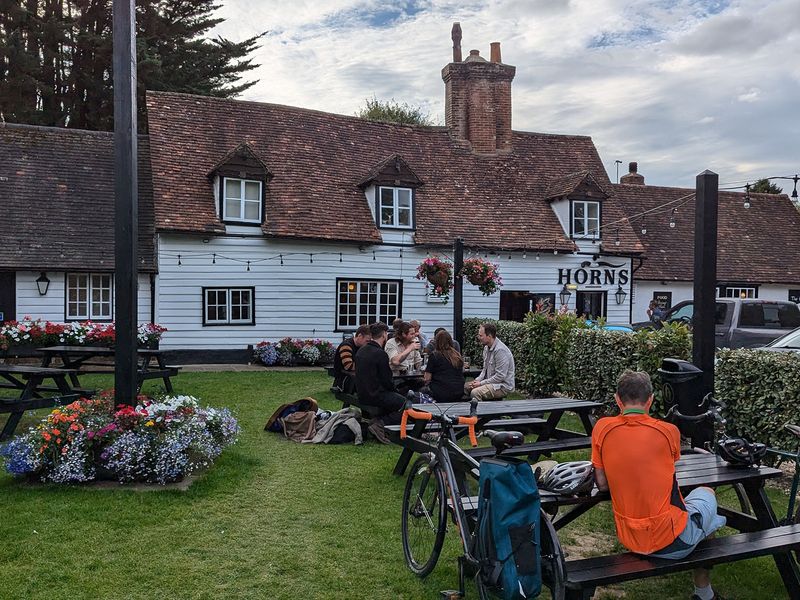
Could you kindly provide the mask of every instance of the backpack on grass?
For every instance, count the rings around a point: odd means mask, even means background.
[[[517,600],[536,597],[541,593],[542,584],[540,546],[540,497],[530,465],[522,460],[507,458],[488,458],[481,461],[480,468],[477,537],[475,553],[482,566],[481,573],[484,584],[505,600]]]
[[[283,404],[277,408],[265,425],[265,430],[284,434],[287,438],[299,441],[313,437],[315,432],[316,416],[318,405],[315,399],[308,397],[296,401]]]

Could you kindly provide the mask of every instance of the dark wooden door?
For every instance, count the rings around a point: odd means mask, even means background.
[[[528,312],[532,310],[532,294],[526,291],[513,291],[503,290],[500,294],[500,307],[499,316],[500,320],[506,320],[522,322]]]
[[[15,272],[0,272],[0,322],[14,320],[16,319],[16,297]]]

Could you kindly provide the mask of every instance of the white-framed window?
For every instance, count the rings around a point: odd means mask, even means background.
[[[65,296],[65,320],[89,320],[108,321],[112,320],[112,274],[73,273],[68,273],[66,277]]]
[[[390,325],[400,314],[401,303],[402,283],[398,281],[361,280],[337,279],[336,326],[337,330],[350,330],[355,329],[362,324],[369,324],[380,321]]]
[[[220,288],[214,288],[203,288],[203,325],[254,325],[254,287]]]
[[[720,289],[718,288],[718,297],[723,298],[739,298],[743,299],[748,298],[757,298],[757,287],[740,286],[738,287],[727,287]]]
[[[596,201],[572,201],[572,236],[578,238],[600,238],[600,203]]]
[[[262,223],[262,181],[231,178],[225,177],[222,183],[222,220],[258,224]]]
[[[379,227],[386,228],[400,228],[409,229],[413,228],[413,191],[409,188],[387,187],[378,187],[378,205],[377,215]]]

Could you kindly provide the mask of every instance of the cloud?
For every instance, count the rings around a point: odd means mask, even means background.
[[[421,106],[436,120],[444,122],[444,86],[439,72],[451,58],[450,26],[456,20],[462,24],[464,53],[475,47],[488,57],[489,42],[502,41],[503,61],[518,67],[512,89],[514,129],[592,135],[610,174],[615,174],[615,160],[638,161],[648,183],[667,185],[693,185],[695,175],[707,168],[718,171],[722,182],[800,171],[800,121],[795,114],[800,92],[800,21],[797,17],[797,0],[591,0],[406,0],[389,4],[375,0],[296,0],[292,2],[225,0],[219,15],[227,20],[218,27],[219,33],[236,40],[269,29],[256,56],[258,84],[243,94],[246,99],[293,105],[352,115],[368,97],[391,98]]]

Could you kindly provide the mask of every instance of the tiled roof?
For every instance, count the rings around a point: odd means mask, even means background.
[[[800,283],[800,214],[786,195],[751,194],[751,208],[744,208],[744,193],[719,192],[717,280],[722,282],[777,283]],[[633,226],[646,248],[644,265],[635,273],[636,279],[689,281],[693,280],[694,234],[694,189],[620,184],[613,186],[613,194],[631,216],[677,201],[645,216],[647,234],[641,235],[641,219],[634,221]],[[675,214],[675,228],[670,228],[669,222],[673,207],[677,207]]]
[[[0,269],[29,270],[86,270],[109,271],[114,270],[114,219],[113,134],[109,133],[8,124],[0,124],[0,260]],[[156,271],[149,151],[148,138],[139,137],[139,243],[140,271],[152,272]]]
[[[233,148],[245,141],[269,167],[275,177],[267,185],[265,233],[270,236],[375,242],[381,239],[359,183],[389,156],[399,154],[424,184],[416,191],[416,243],[427,245],[449,245],[460,235],[468,245],[502,248],[572,248],[545,197],[549,181],[577,171],[589,171],[600,186],[609,190],[610,182],[590,137],[514,132],[512,152],[483,155],[472,153],[466,144],[453,139],[446,128],[397,125],[285,106],[151,91],[147,99],[152,152],[156,229],[204,233],[222,232],[224,228],[214,208],[212,186],[205,175]],[[621,227],[619,252],[636,253],[643,249],[631,228]],[[615,221],[625,216],[612,198],[604,205],[603,220]]]
[[[607,197],[608,195],[602,187],[596,181],[589,171],[584,170],[579,172],[556,178],[549,182],[545,194],[545,199],[550,200],[568,196],[574,193],[581,187],[589,187],[597,190]]]

